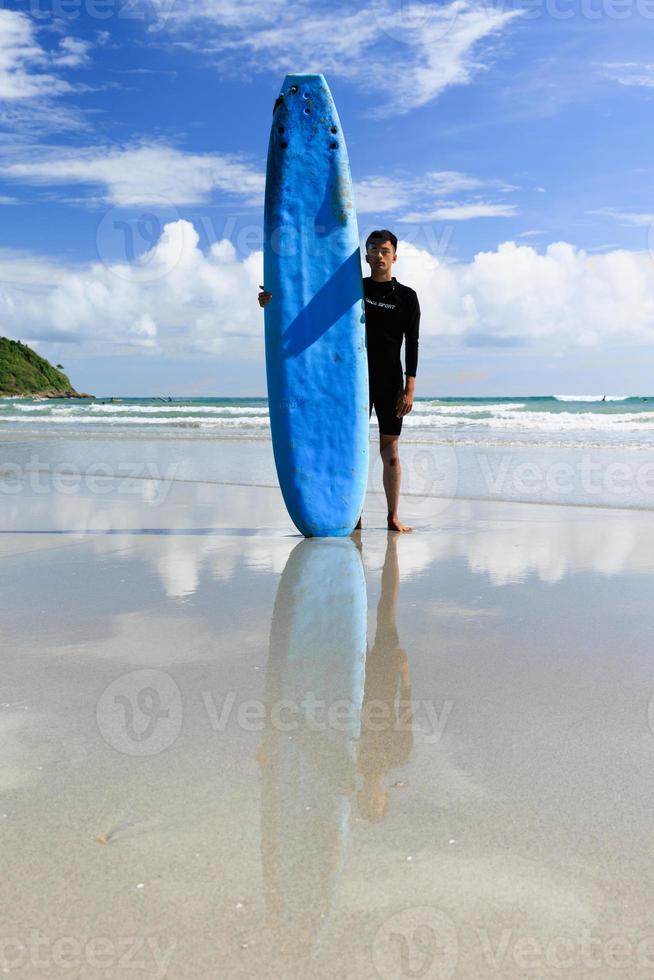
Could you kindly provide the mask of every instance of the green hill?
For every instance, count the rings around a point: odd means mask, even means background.
[[[72,386],[68,377],[22,342],[0,337],[0,396],[14,395],[56,397],[94,397],[78,393]]]

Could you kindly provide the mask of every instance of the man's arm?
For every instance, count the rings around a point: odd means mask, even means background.
[[[407,382],[411,378],[415,381],[417,371],[419,338],[419,329],[421,313],[418,299],[415,292],[412,297],[413,301],[407,314],[405,325],[405,355]]]
[[[419,339],[419,329],[421,312],[417,295],[413,293],[413,301],[407,311],[404,331],[405,341],[406,385],[398,401],[398,416],[401,417],[409,413],[413,407],[415,384],[415,379],[417,371]]]

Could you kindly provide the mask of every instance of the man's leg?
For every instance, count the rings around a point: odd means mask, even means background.
[[[380,434],[380,452],[383,463],[383,483],[387,501],[387,519],[389,531],[408,532],[413,529],[401,523],[398,516],[398,507],[400,494],[401,476],[401,469],[399,453],[399,436]]]

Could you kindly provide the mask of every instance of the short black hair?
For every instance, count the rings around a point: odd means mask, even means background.
[[[394,251],[397,251],[398,238],[388,229],[374,230],[370,233],[366,241],[366,251],[368,251],[370,244],[374,242],[379,242],[390,241],[393,247]]]

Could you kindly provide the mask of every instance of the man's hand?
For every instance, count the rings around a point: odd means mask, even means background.
[[[263,286],[259,286],[261,291],[258,295],[258,301],[261,308],[264,308],[272,298],[272,294],[266,291]]]
[[[412,411],[414,398],[414,388],[412,383],[407,382],[407,385],[404,390],[399,393],[396,405],[396,413],[398,418],[401,418],[408,414]]]

